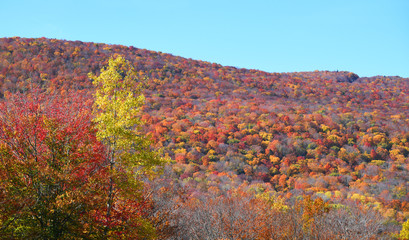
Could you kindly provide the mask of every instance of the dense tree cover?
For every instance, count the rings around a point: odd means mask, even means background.
[[[102,145],[96,140],[94,132],[90,126],[89,104],[82,98],[73,94],[69,94],[67,99],[59,96],[49,96],[45,93],[37,90],[24,94],[10,94],[0,104],[0,213],[0,235],[5,239],[26,239],[30,238],[45,239],[60,239],[81,237],[82,233],[89,230],[95,217],[95,212],[102,206],[95,200],[102,196],[95,189],[104,185],[103,177],[104,166]]]
[[[394,236],[390,232],[397,232],[396,226],[384,223],[384,219],[379,212],[369,207],[358,203],[352,200],[338,200],[343,202],[333,203],[326,202],[321,198],[312,199],[312,196],[303,195],[288,201],[276,193],[267,190],[263,184],[243,185],[222,195],[218,195],[213,193],[197,194],[192,195],[182,191],[180,186],[176,186],[165,178],[162,182],[156,182],[151,185],[152,208],[150,212],[150,218],[158,232],[159,239],[389,239]]]
[[[0,96],[6,96],[13,92],[26,92],[33,83],[38,84],[49,93],[64,94],[72,90],[91,92],[95,89],[87,75],[91,71],[97,74],[102,66],[107,64],[111,55],[120,54],[134,66],[135,74],[138,78],[148,77],[144,93],[146,101],[138,115],[147,124],[143,131],[153,139],[155,148],[162,148],[164,153],[172,159],[167,180],[172,182],[178,193],[169,197],[174,200],[159,206],[161,214],[172,215],[172,207],[186,210],[200,208],[206,209],[205,202],[199,202],[202,195],[218,199],[213,203],[222,205],[231,200],[231,195],[236,189],[261,185],[262,192],[280,197],[291,207],[297,197],[310,196],[315,201],[318,197],[328,204],[357,204],[356,209],[372,209],[378,213],[383,222],[398,226],[409,218],[408,165],[409,155],[409,80],[404,78],[379,76],[367,78],[348,72],[335,72],[323,71],[295,73],[267,73],[262,71],[242,69],[177,57],[167,54],[123,46],[41,39],[6,38],[0,40]],[[184,224],[162,225],[157,218],[157,229],[173,229]],[[159,196],[146,194],[153,199],[152,208],[158,207]],[[327,213],[335,213],[333,207]]]
[[[94,114],[92,114],[91,99],[83,92],[52,94],[33,86],[25,93],[7,93],[0,103],[0,239],[154,239],[155,230],[147,217],[148,204],[142,196],[143,184],[141,178],[152,174],[151,168],[162,163],[161,157],[151,150],[149,141],[144,134],[138,134],[141,122],[135,114],[143,103],[143,95],[129,86],[130,82],[138,84],[137,79],[130,77],[129,66],[122,57],[111,60],[108,69],[103,69],[100,76],[93,76],[97,90],[95,95]]]

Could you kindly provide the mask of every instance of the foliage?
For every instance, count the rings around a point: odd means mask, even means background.
[[[345,202],[342,208],[331,208],[319,198],[313,199],[309,196],[305,196],[301,199],[283,209],[274,207],[276,202],[265,196],[272,193],[267,191],[263,193],[264,197],[257,197],[243,187],[219,196],[210,193],[190,198],[184,198],[185,194],[174,189],[181,189],[167,183],[157,182],[151,184],[150,188],[160,191],[154,191],[153,214],[151,215],[162,239],[262,239],[387,239],[391,237],[384,233],[390,230],[384,227],[379,213],[366,209],[362,209],[353,202]]]
[[[101,183],[95,182],[103,172],[105,168],[103,162],[103,146],[96,140],[90,119],[90,104],[77,94],[69,94],[65,96],[50,95],[37,89],[23,94],[9,94],[0,104],[0,202],[0,235],[8,239],[72,239],[84,237],[84,233],[90,231],[95,217],[92,213],[97,210],[99,196],[95,191]]]
[[[51,93],[63,94],[68,91],[94,92],[95,86],[86,78],[89,71],[97,73],[101,67],[109,62],[110,55],[121,54],[134,68],[133,75],[140,80],[147,75],[146,88],[142,89],[135,83],[133,90],[145,95],[145,103],[136,114],[139,119],[147,123],[140,133],[151,136],[153,148],[161,148],[172,161],[168,168],[171,173],[166,180],[176,186],[185,187],[183,199],[188,198],[200,199],[201,195],[212,194],[220,196],[234,189],[249,185],[265,184],[287,206],[293,206],[298,198],[308,194],[314,201],[319,197],[331,205],[352,201],[357,201],[356,213],[360,213],[364,222],[370,222],[363,216],[372,216],[371,209],[380,213],[382,219],[395,227],[392,231],[399,232],[399,227],[409,216],[409,195],[408,189],[409,153],[409,82],[407,78],[382,76],[361,77],[349,72],[320,71],[291,73],[268,73],[256,70],[239,69],[126,46],[64,41],[50,39],[0,38],[0,97],[11,92],[25,92],[35,82]],[[329,210],[333,216],[348,216],[348,211],[342,208],[337,211]],[[357,223],[350,219],[346,223],[352,226]]]
[[[409,220],[407,220],[407,221],[403,223],[402,228],[402,230],[401,230],[399,235],[400,239],[409,239]]]
[[[161,164],[161,160],[156,153],[149,148],[151,143],[145,135],[140,132],[143,123],[138,116],[140,110],[144,103],[145,99],[141,91],[143,82],[139,82],[134,69],[123,57],[119,56],[116,59],[110,58],[108,68],[102,68],[99,76],[90,75],[96,88],[94,108],[94,114],[97,116],[92,120],[96,123],[97,133],[97,138],[109,147],[109,161],[118,161],[118,165],[124,166],[124,170],[131,170],[130,174],[133,175],[135,171],[140,174],[150,170],[155,166]],[[135,169],[136,166],[144,168]]]
[[[119,56],[117,58],[109,60],[109,64],[107,68],[102,68],[99,76],[90,75],[96,88],[94,106],[95,118],[92,120],[96,123],[97,133],[97,139],[107,146],[107,151],[106,160],[109,167],[109,186],[107,190],[107,208],[104,214],[106,227],[105,231],[106,237],[118,232],[126,233],[128,237],[133,233],[144,234],[147,230],[151,236],[153,230],[149,230],[149,226],[143,226],[149,224],[142,219],[138,219],[134,212],[137,205],[138,194],[142,185],[139,179],[142,173],[146,173],[162,162],[158,154],[150,149],[150,142],[145,135],[140,133],[142,123],[137,114],[144,103],[144,97],[141,93],[141,83],[137,81],[135,71],[123,57]]]

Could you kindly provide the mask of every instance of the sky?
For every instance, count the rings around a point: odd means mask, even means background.
[[[409,0],[244,0],[208,0],[204,1],[192,0],[138,0],[130,1],[80,0],[53,1],[37,0],[0,0],[0,37],[42,37],[59,39],[124,45],[172,54],[178,56],[242,68],[256,69],[271,72],[294,72],[319,70],[340,71],[351,71],[362,77],[380,75],[409,77]]]

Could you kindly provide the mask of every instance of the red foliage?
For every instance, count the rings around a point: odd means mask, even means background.
[[[295,187],[305,193],[310,193],[318,189],[343,191],[352,194],[363,190],[375,200],[389,202],[395,200],[407,202],[409,197],[398,187],[408,182],[409,131],[407,120],[409,116],[409,80],[404,78],[379,76],[358,78],[354,73],[322,71],[293,73],[268,73],[256,70],[240,69],[178,57],[167,54],[123,46],[41,39],[5,38],[0,40],[0,95],[18,91],[23,92],[30,88],[30,84],[37,83],[49,92],[67,92],[74,89],[92,93],[92,87],[87,77],[88,72],[97,72],[115,52],[132,62],[140,75],[149,77],[145,91],[146,101],[142,114],[147,123],[145,130],[155,142],[156,147],[163,147],[164,152],[182,165],[199,164],[201,173],[208,174],[211,168],[231,174],[231,181],[220,180],[221,185],[235,184],[239,182],[269,179],[274,188],[293,192]],[[331,181],[317,178],[328,175],[341,180]],[[207,185],[197,178],[197,188],[206,189]],[[369,187],[362,188],[361,182],[367,183]],[[174,154],[176,150],[186,155]],[[389,194],[377,195],[385,191]],[[288,180],[294,177],[295,183]],[[41,139],[40,131],[37,135]]]

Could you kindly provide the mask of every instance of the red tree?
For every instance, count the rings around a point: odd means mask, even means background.
[[[0,104],[0,226],[0,234],[7,238],[31,238],[56,239],[82,237],[85,232],[89,236],[92,223],[99,207],[99,195],[97,189],[103,187],[104,182],[100,181],[105,170],[103,154],[104,150],[102,145],[96,140],[90,117],[90,104],[82,97],[72,94],[62,97],[55,95],[50,96],[39,90],[35,90],[29,93],[8,95]]]

